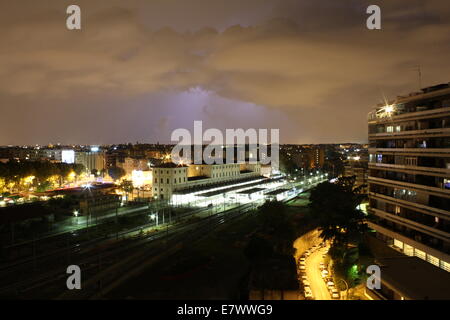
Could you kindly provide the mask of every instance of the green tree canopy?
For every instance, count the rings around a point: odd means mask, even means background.
[[[120,180],[126,173],[124,169],[119,167],[112,167],[108,169],[108,173],[110,177],[114,180]]]
[[[311,191],[310,200],[310,207],[312,213],[317,220],[321,231],[321,237],[326,240],[334,240],[335,244],[346,247],[349,241],[359,239],[362,234],[365,230],[364,220],[365,216],[363,212],[357,208],[360,203],[364,199],[364,195],[360,194],[358,189],[354,188],[355,177],[346,177],[344,178],[339,178],[336,183],[324,182],[318,185]]]

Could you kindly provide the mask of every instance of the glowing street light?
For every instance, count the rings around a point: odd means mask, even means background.
[[[396,110],[395,105],[389,105],[387,104],[381,108],[377,111],[377,116],[381,118],[388,117],[392,116],[392,115]]]
[[[158,226],[158,215],[153,213],[153,214],[150,215],[150,217],[152,221],[156,220],[156,226]]]

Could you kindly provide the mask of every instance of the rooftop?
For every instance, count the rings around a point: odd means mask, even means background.
[[[402,256],[396,257],[382,258],[376,259],[381,267],[381,277],[382,281],[393,286],[404,296],[410,299],[417,300],[450,300],[450,272],[445,271],[440,268],[435,266],[416,257]]]
[[[241,194],[251,194],[265,190],[266,189],[262,188],[254,187],[255,188],[247,189],[236,193]]]

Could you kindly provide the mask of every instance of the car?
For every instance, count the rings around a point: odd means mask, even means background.
[[[325,278],[328,276],[328,271],[326,270],[322,270],[322,277]]]
[[[313,297],[311,289],[309,287],[305,287],[304,294],[306,299],[313,299]]]
[[[306,258],[300,258],[299,261],[301,262],[305,262],[306,260]]]
[[[319,267],[321,270],[325,269],[325,267],[324,262],[320,262]]]
[[[303,286],[305,287],[309,287],[310,285],[309,281],[307,280],[303,280]]]
[[[307,276],[305,275],[301,275],[301,279],[304,281],[307,280]]]
[[[300,265],[299,268],[301,270],[306,270],[306,269],[305,265]]]
[[[327,283],[327,287],[330,289],[334,288],[335,285],[333,281],[328,281]]]
[[[340,295],[338,290],[335,288],[334,288],[330,290],[331,298],[334,299],[340,299]]]
[[[305,265],[305,261],[301,261],[300,260],[299,265]]]

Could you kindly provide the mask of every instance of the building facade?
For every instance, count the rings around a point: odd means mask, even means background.
[[[368,179],[368,157],[367,150],[361,150],[363,151],[349,155],[344,162],[344,171],[343,176],[355,176],[355,187],[362,187],[362,192],[367,194],[368,187],[367,189]]]
[[[84,165],[85,168],[88,173],[91,173],[94,169],[100,172],[107,167],[106,166],[105,156],[104,152],[94,152],[78,151],[76,152],[75,153],[75,163]]]
[[[368,222],[369,227],[376,231],[376,236],[395,249],[409,256],[415,256],[450,272],[450,84],[445,84],[423,89],[406,97],[400,97],[386,105],[379,105],[368,116],[369,136],[369,197],[371,218]]]
[[[166,163],[153,168],[153,194],[154,198],[161,199],[170,200],[175,191],[183,189],[236,181],[247,178],[261,176],[261,165],[258,163],[254,164],[244,163],[220,164],[209,164],[177,165],[173,163]]]

